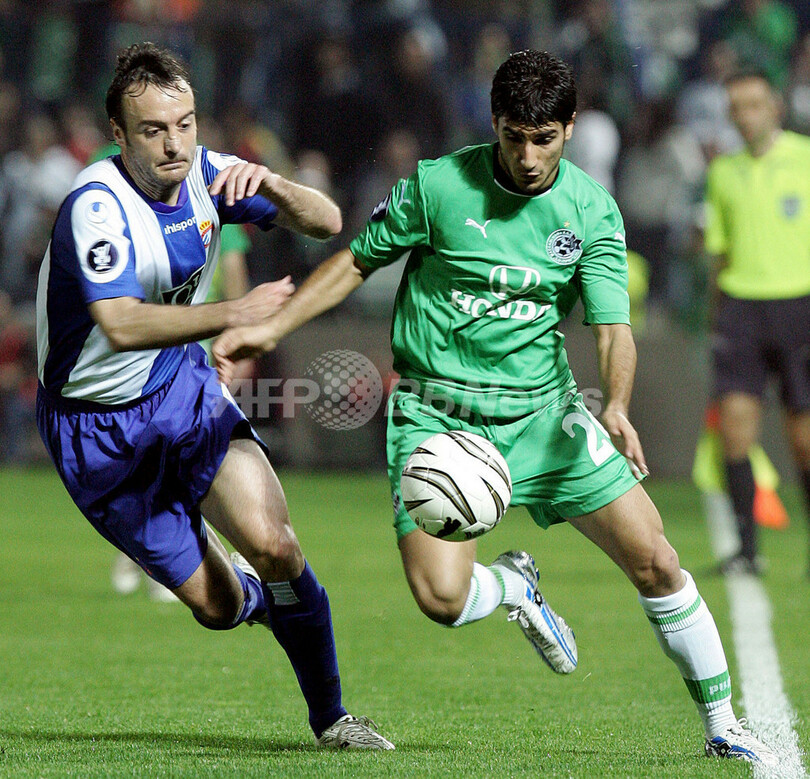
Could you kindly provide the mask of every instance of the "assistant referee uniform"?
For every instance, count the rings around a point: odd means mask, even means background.
[[[770,377],[778,378],[782,403],[790,413],[810,413],[810,138],[783,130],[769,150],[756,158],[746,149],[732,155],[717,157],[710,166],[707,180],[705,249],[725,259],[717,276],[719,296],[713,335],[714,393],[717,398],[738,392],[761,398]],[[749,539],[742,532],[743,556],[753,560],[756,552],[752,516]],[[727,475],[734,480],[733,463]]]

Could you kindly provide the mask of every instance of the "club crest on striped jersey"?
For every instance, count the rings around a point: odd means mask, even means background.
[[[213,223],[209,220],[204,220],[199,226],[200,234],[203,245],[206,249],[210,246],[213,232]]]

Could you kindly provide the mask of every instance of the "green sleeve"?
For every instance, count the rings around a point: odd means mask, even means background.
[[[245,254],[251,249],[251,242],[243,225],[239,224],[226,224],[221,226],[220,237],[220,253],[223,254],[233,251],[238,251]]]
[[[628,287],[628,265],[623,222],[617,207],[613,205],[599,221],[595,236],[585,248],[578,264],[576,277],[584,307],[586,324],[630,324]]]
[[[116,142],[108,142],[97,149],[92,153],[88,159],[86,164],[89,165],[111,156],[116,155],[120,153],[120,148]]]
[[[728,239],[726,226],[723,219],[723,212],[719,195],[720,188],[718,167],[716,163],[712,163],[709,168],[707,176],[706,192],[704,204],[705,212],[704,245],[707,252],[713,255],[726,254],[728,247]]]
[[[407,251],[417,246],[429,244],[429,231],[426,205],[418,171],[406,180],[400,180],[385,199],[374,210],[363,232],[352,241],[349,248],[354,255],[366,267],[374,269],[393,263]]]

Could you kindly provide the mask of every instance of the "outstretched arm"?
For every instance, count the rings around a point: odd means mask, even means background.
[[[234,362],[240,359],[257,357],[264,352],[274,349],[281,338],[317,316],[339,304],[352,292],[360,286],[370,271],[359,263],[348,248],[338,252],[316,268],[275,316],[263,324],[252,327],[240,327],[227,330],[213,344],[213,353],[221,381],[226,384],[231,381]]]
[[[89,304],[90,315],[102,330],[116,352],[173,346],[215,336],[229,327],[259,323],[272,316],[292,294],[294,288],[289,277],[260,285],[239,299],[200,305],[160,305],[143,302],[139,299],[127,296],[98,300]]]
[[[627,459],[631,469],[637,478],[649,474],[638,434],[628,419],[628,412],[635,373],[636,361],[636,349],[630,326],[625,324],[592,325],[597,343],[600,374],[606,397],[606,405],[602,415],[602,421],[615,446]]]
[[[275,223],[314,238],[325,239],[337,234],[342,228],[341,210],[327,195],[317,190],[288,180],[262,165],[242,162],[221,170],[207,189],[212,196],[223,194],[227,206],[233,206],[236,201],[259,194],[274,203],[280,209]]]

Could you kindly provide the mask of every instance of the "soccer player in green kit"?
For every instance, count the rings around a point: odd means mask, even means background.
[[[398,484],[406,458],[427,436],[447,430],[467,430],[488,437],[506,457],[514,480],[513,504],[525,505],[540,527],[566,520],[609,555],[637,588],[642,607],[666,655],[675,662],[696,705],[705,730],[705,754],[771,764],[777,757],[733,715],[728,667],[717,628],[692,579],[665,538],[660,516],[638,481],[648,473],[639,439],[627,416],[637,356],[629,324],[624,226],[615,202],[601,186],[560,156],[575,127],[576,89],[569,66],[547,53],[528,50],[511,55],[495,72],[491,95],[496,143],[469,147],[436,160],[423,160],[410,178],[399,182],[371,216],[364,232],[316,269],[273,319],[263,326],[227,330],[213,346],[221,377],[227,381],[234,360],[272,349],[284,335],[343,300],[374,270],[410,252],[395,304],[392,331],[394,366],[402,378],[389,402],[388,457],[398,542],[408,582],[420,609],[433,621],[456,627],[483,618],[504,604],[542,658],[557,672],[568,673],[577,665],[573,633],[538,593],[534,560],[525,552],[506,552],[489,567],[476,562],[476,542],[450,543],[418,531],[402,505]],[[601,425],[584,406],[569,368],[558,326],[578,296],[583,300],[586,322],[593,328],[606,399]]]

